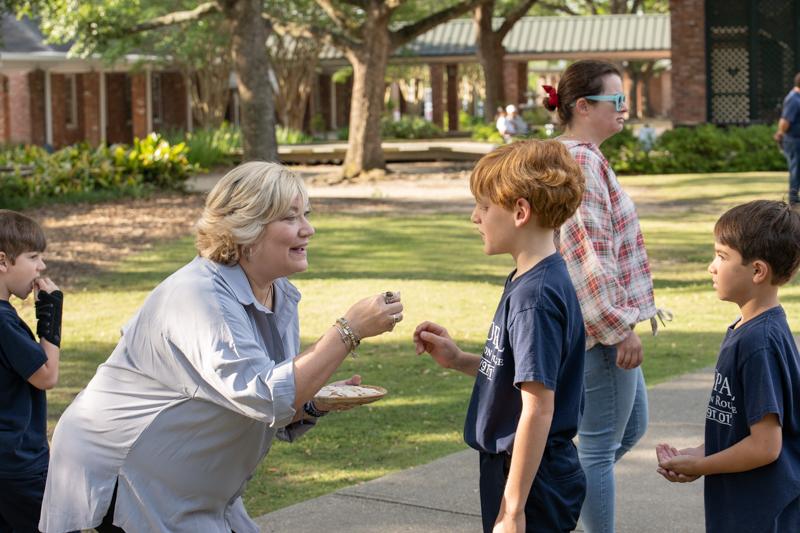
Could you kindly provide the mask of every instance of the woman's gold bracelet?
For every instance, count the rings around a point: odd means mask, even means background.
[[[350,354],[354,357],[357,355],[355,351],[359,345],[361,340],[353,331],[348,321],[343,317],[337,319],[334,325],[339,333],[346,346],[349,350]]]

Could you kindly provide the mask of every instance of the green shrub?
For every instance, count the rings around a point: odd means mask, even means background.
[[[472,131],[475,126],[485,124],[484,120],[480,117],[473,116],[463,110],[459,110],[459,128],[463,131]]]
[[[554,122],[552,116],[547,110],[540,106],[539,106],[523,110],[521,116],[529,126],[539,125],[543,125]]]
[[[134,139],[134,145],[127,155],[128,165],[124,169],[124,173],[131,177],[140,174],[145,184],[152,184],[161,189],[182,189],[191,172],[197,171],[196,167],[190,163],[187,156],[188,148],[184,142],[171,145],[167,140],[155,133],[151,133],[143,139]],[[115,155],[122,157],[122,147],[117,147]],[[106,165],[107,171],[112,172],[111,167]],[[102,178],[98,175],[98,180]]]
[[[772,138],[773,128],[764,124],[744,127],[720,127],[707,124],[695,127],[682,127],[664,132],[657,140],[649,153],[645,152],[631,130],[627,128],[604,143],[601,149],[617,173],[624,174],[734,172],[786,170],[786,161]]]
[[[308,143],[312,141],[313,137],[302,132],[281,126],[277,126],[276,131],[276,137],[279,145],[288,145]]]
[[[188,132],[181,130],[170,130],[163,135],[172,144],[185,143],[188,149],[187,157],[190,163],[195,164],[204,169],[212,168],[216,166],[229,165],[242,148],[241,135],[240,129],[224,121],[219,128],[203,128]]]
[[[441,128],[434,124],[420,117],[413,116],[403,116],[400,120],[396,121],[389,117],[384,117],[381,122],[381,134],[383,138],[390,139],[417,139],[442,137],[444,134]]]
[[[476,123],[471,130],[471,139],[478,141],[484,141],[502,145],[504,141],[502,135],[498,132],[495,124]]]
[[[13,147],[0,152],[0,163],[5,169],[0,175],[0,197],[3,205],[13,205],[17,206],[37,203],[58,197],[87,195],[101,191],[109,192],[110,196],[123,195],[140,195],[148,189],[182,189],[186,180],[197,168],[187,160],[187,147],[182,143],[172,145],[157,134],[151,134],[145,138],[135,140],[133,148],[122,145],[91,147],[86,144],[78,144],[50,153],[38,146]]]

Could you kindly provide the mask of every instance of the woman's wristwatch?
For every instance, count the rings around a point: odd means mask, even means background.
[[[324,411],[317,409],[313,401],[309,401],[304,404],[303,410],[306,414],[314,418],[319,418],[329,413],[328,411]]]

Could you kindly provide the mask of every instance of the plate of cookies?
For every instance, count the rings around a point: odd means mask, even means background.
[[[371,403],[381,399],[387,394],[387,390],[383,387],[367,385],[330,384],[323,387],[319,391],[314,398],[314,403],[326,404],[334,407],[338,406],[345,407],[361,405]]]

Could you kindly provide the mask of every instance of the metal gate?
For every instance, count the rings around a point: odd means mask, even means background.
[[[780,115],[782,100],[794,84],[794,74],[800,70],[800,39],[798,19],[800,15],[800,0],[706,0],[706,49],[708,109],[709,122],[719,124],[741,124],[775,122]]]

